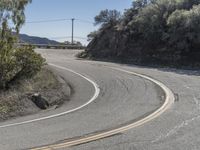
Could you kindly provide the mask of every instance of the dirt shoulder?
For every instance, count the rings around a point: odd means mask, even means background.
[[[60,77],[53,73],[48,67],[49,66],[45,66],[34,78],[28,80],[20,81],[11,87],[9,90],[5,91],[0,91],[0,122],[9,119],[32,114],[37,113],[42,110],[32,101],[31,96],[32,95],[36,93],[40,93],[43,98],[47,101],[49,105],[49,109],[55,109],[57,108],[69,100],[71,93],[71,88],[69,84]]]

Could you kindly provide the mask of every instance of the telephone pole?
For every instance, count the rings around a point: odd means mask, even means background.
[[[74,22],[75,18],[70,19],[72,20],[72,32],[71,43],[73,46],[74,42]]]

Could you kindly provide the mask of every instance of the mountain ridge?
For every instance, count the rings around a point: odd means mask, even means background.
[[[19,37],[21,43],[37,44],[42,44],[55,45],[62,44],[60,42],[53,40],[47,39],[49,38],[42,37],[32,36],[25,34],[20,34]]]

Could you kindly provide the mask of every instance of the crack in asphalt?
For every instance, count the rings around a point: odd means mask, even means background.
[[[153,143],[157,143],[171,136],[172,136],[177,133],[180,129],[185,127],[186,126],[187,126],[191,123],[199,119],[200,119],[200,114],[190,119],[184,121],[170,130],[165,134],[161,135],[157,138],[154,140],[150,142]]]

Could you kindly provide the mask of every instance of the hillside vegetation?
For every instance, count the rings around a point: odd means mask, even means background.
[[[21,47],[17,47],[15,43],[19,42],[18,41],[17,37],[19,34],[20,29],[24,23],[25,21],[25,13],[24,15],[25,8],[30,2],[31,4],[31,0],[11,0],[7,1],[3,0],[0,0],[0,90],[5,90],[9,88],[9,86],[19,80],[24,79],[30,78],[37,74],[41,69],[45,62],[45,60],[39,54],[35,53],[33,47],[31,46]],[[16,32],[16,36],[13,35],[13,31]]]
[[[99,15],[95,17],[96,24],[100,24],[101,26],[99,30],[91,33],[88,37],[91,41],[84,54],[79,56],[86,56],[92,58],[111,58],[129,61],[142,64],[158,64],[184,66],[200,66],[200,0],[136,0],[130,9],[125,10],[124,14],[122,15],[115,10],[107,10],[101,11]]]

